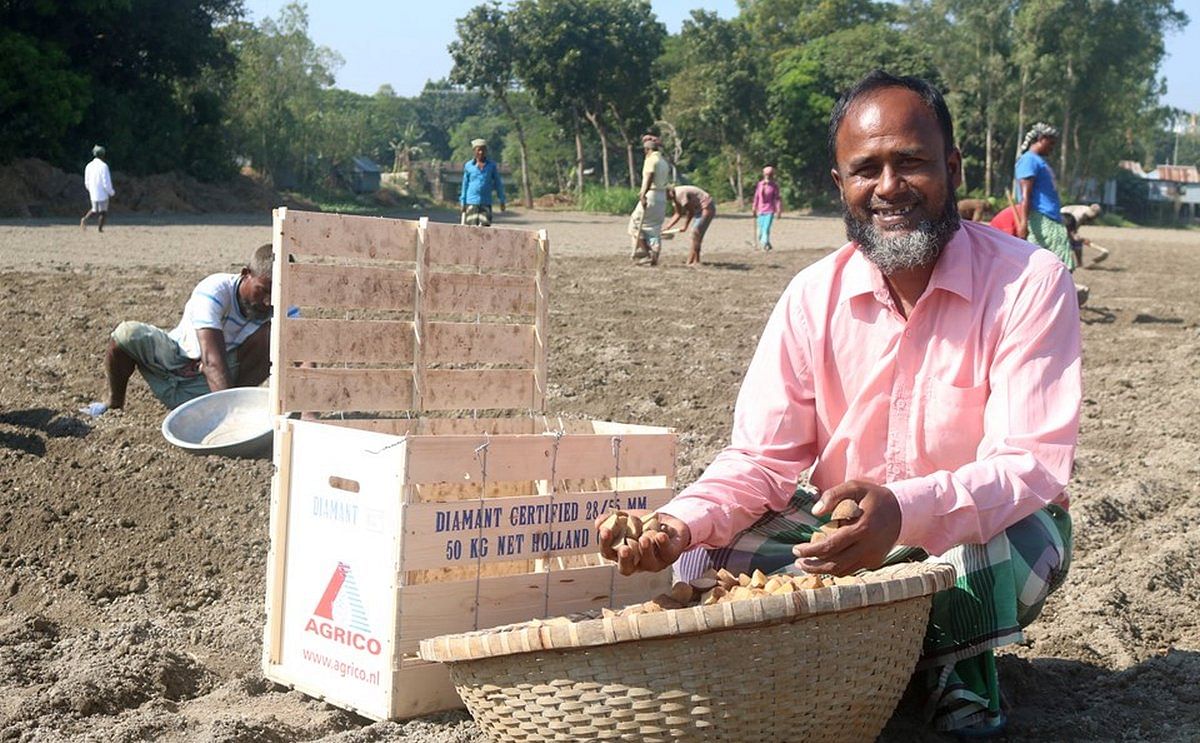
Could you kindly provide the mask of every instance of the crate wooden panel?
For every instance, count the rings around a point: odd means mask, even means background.
[[[546,385],[546,322],[548,315],[548,241],[544,232],[473,229],[427,222],[322,214],[279,209],[275,213],[273,303],[277,309],[272,324],[272,410],[277,415],[293,412],[349,413],[366,412],[465,410],[542,412]],[[299,316],[289,316],[289,307],[300,308]]]
[[[538,233],[277,210],[275,219],[271,402],[276,422],[263,665],[265,676],[373,719],[401,718],[462,706],[444,667],[415,657],[420,642],[432,636],[642,601],[668,588],[668,572],[623,580],[594,550],[594,518],[614,508],[656,508],[672,497],[676,438],[669,429],[545,416],[548,240]],[[294,412],[321,413],[322,420],[296,420]],[[298,317],[284,311],[298,305]]]
[[[643,601],[669,588],[669,572],[624,579],[595,557],[594,519],[614,508],[658,508],[673,495],[674,437],[665,428],[620,426],[617,434],[595,432],[608,424],[574,421],[569,434],[559,421],[543,418],[514,419],[508,428],[528,432],[498,433],[498,420],[412,419],[383,429],[380,420],[340,420],[339,425],[279,417],[276,432],[276,478],[273,489],[264,670],[268,678],[307,690],[319,689],[321,698],[375,719],[395,718],[455,707],[461,703],[440,671],[431,670],[412,659],[421,640],[438,635]],[[446,692],[434,697],[422,683]]]

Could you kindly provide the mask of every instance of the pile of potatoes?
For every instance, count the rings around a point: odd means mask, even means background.
[[[789,594],[801,589],[815,589],[827,586],[861,583],[862,579],[852,576],[839,577],[812,575],[766,575],[757,569],[751,575],[741,574],[736,575],[723,568],[718,570],[711,569],[692,581],[675,583],[670,591],[643,603],[630,606],[618,611],[606,608],[601,610],[601,616],[612,617],[650,613],[699,605],[709,605],[773,595]],[[653,516],[643,521],[635,515],[618,510],[604,521],[602,525],[612,531],[614,547],[624,544],[635,551],[639,549],[638,536],[647,531],[657,530],[657,519]],[[816,543],[824,540],[838,529],[856,521],[863,512],[855,501],[843,500],[836,505],[829,522],[813,533],[811,542]]]

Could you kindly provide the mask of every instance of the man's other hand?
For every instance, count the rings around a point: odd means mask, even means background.
[[[631,516],[636,516],[644,523],[653,515],[657,515],[658,529],[644,531],[635,545],[625,544],[613,545],[613,532],[602,525],[611,513],[606,513],[595,519],[601,556],[616,562],[620,573],[627,576],[637,572],[657,572],[673,564],[690,545],[690,530],[685,523],[673,517],[644,510],[628,511]]]
[[[838,502],[847,499],[855,500],[864,512],[855,521],[839,528],[823,541],[798,545],[793,548],[797,567],[808,572],[841,576],[850,574],[861,569],[873,569],[879,567],[888,553],[895,545],[901,527],[901,511],[895,496],[888,488],[867,481],[851,480],[825,491],[813,509],[814,516],[832,512]]]

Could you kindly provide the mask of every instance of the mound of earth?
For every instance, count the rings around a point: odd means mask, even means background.
[[[110,211],[115,214],[135,212],[152,214],[189,213],[269,212],[271,208],[283,205],[314,210],[316,205],[291,195],[282,195],[249,174],[241,174],[224,183],[204,183],[184,173],[173,172],[137,177],[114,170],[112,174],[116,194],[110,202]],[[38,159],[21,159],[0,167],[0,217],[28,217],[80,216],[88,207],[88,196],[81,173],[69,173]]]

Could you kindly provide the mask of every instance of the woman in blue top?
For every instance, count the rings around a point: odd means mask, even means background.
[[[505,211],[505,198],[503,186],[499,171],[495,162],[488,159],[486,140],[476,138],[472,143],[474,158],[464,164],[462,186],[460,194],[460,219],[462,224],[478,226],[491,226],[492,218],[492,193],[494,189],[500,205],[501,212]]]
[[[1018,184],[1017,195],[1017,222],[1018,236],[1049,250],[1056,255],[1073,271],[1076,266],[1068,235],[1061,219],[1061,205],[1057,190],[1053,171],[1046,159],[1051,155],[1059,134],[1057,129],[1045,123],[1036,123],[1023,138],[1022,153],[1016,162],[1015,175]]]

